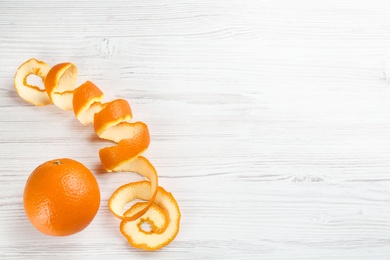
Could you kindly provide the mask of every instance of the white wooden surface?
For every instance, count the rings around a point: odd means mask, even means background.
[[[0,258],[86,258],[171,259],[390,259],[390,1],[367,0],[221,1],[200,0],[124,1],[0,1]],[[155,165],[160,175],[160,184],[173,193],[181,206],[182,218],[180,233],[170,245],[157,252],[144,252],[130,247],[118,229],[119,221],[108,212],[107,199],[118,186],[140,178],[130,173],[106,174],[99,165],[98,150],[108,144],[95,138],[91,127],[81,126],[71,112],[61,111],[54,106],[34,107],[19,98],[13,89],[13,77],[17,67],[31,56],[52,64],[71,60],[79,69],[78,84],[91,79],[105,92],[107,99],[125,98],[131,103],[135,119],[148,123],[151,134],[151,146],[145,154]],[[22,205],[23,188],[29,173],[41,162],[60,157],[69,157],[80,161],[92,169],[100,184],[102,196],[101,207],[92,224],[84,231],[71,237],[55,238],[42,235],[31,226],[25,217]]]

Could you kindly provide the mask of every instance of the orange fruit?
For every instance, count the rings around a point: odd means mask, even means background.
[[[56,106],[64,110],[73,110],[73,91],[75,87],[78,70],[76,66],[69,62],[64,62],[66,63],[61,63],[54,66],[50,69],[45,78],[44,83],[45,89],[49,97],[53,102]]]
[[[29,177],[26,183],[24,191],[24,206],[25,212],[29,220],[36,229],[45,234],[55,236],[66,236],[74,234],[86,228],[94,218],[100,206],[100,193],[98,184],[94,176],[88,168],[79,162],[67,158],[63,158],[45,162],[36,168]]]

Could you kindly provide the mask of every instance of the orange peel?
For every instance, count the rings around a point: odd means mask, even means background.
[[[51,68],[45,78],[44,83],[46,91],[50,98],[56,106],[64,110],[73,110],[73,91],[75,87],[76,80],[78,71],[77,67],[73,64],[69,62],[57,64]]]
[[[135,159],[146,150],[149,146],[150,141],[150,137],[147,125],[141,122],[136,122],[134,123],[128,123],[124,126],[123,126],[122,130],[128,130],[122,135],[126,135],[126,138],[120,140],[116,145],[107,147],[100,149],[99,154],[103,167],[108,171],[119,171],[122,165]],[[121,135],[120,131],[111,133]],[[111,139],[116,139],[113,135]],[[127,126],[127,129],[124,127]]]
[[[143,208],[140,208],[137,212],[133,212],[133,214],[127,214],[126,216],[122,213],[125,205],[135,199],[131,194],[124,193],[119,189],[115,191],[109,200],[108,205],[111,212],[117,217],[122,220],[132,221],[137,219],[147,212],[149,208],[153,205],[154,199],[156,198],[158,185],[158,176],[156,171],[153,165],[143,156],[140,156],[135,159],[127,162],[121,165],[114,170],[119,171],[134,172],[139,174],[147,178],[150,182],[149,189],[148,193],[151,194],[148,199],[148,203],[145,204]],[[127,196],[124,200],[123,196]]]
[[[32,58],[20,65],[15,74],[14,79],[14,86],[16,91],[21,98],[28,102],[33,104],[37,106],[42,106],[47,105],[52,103],[45,89],[41,89],[40,87],[33,85],[28,84],[27,79],[31,74],[35,75],[41,78],[43,83],[50,69],[50,66],[44,62]]]
[[[127,239],[132,246],[146,250],[157,250],[169,244],[177,235],[180,227],[181,214],[177,203],[173,195],[161,187],[158,187],[157,191],[157,195],[153,202],[158,208],[153,205],[153,210],[149,211],[142,217],[136,221],[122,221],[120,225],[120,231]],[[145,200],[150,200],[151,195],[149,190],[150,184],[148,181],[142,181],[138,182],[135,182],[121,186],[115,193],[116,199],[112,204],[123,202],[130,198]],[[151,231],[144,231],[141,226],[145,221],[151,225]],[[129,214],[133,214],[133,209],[131,208],[123,214]]]
[[[129,223],[136,224],[138,228],[138,231],[148,234],[155,233],[163,233],[167,226],[169,221],[168,217],[164,209],[157,205],[158,204],[153,203],[149,210],[143,215],[135,221],[121,221],[124,223]],[[145,207],[148,202],[137,202],[130,207],[124,214],[127,215],[132,215],[136,212]],[[144,223],[148,224],[150,228],[145,230]],[[131,234],[133,232],[127,232]]]
[[[123,128],[128,128],[131,123],[127,122],[132,119],[132,112],[131,108],[129,104],[126,100],[121,99],[117,99],[107,103],[106,103],[104,108],[99,112],[94,115],[94,126],[95,132],[100,138],[113,141],[118,142],[123,139],[131,137],[133,134],[131,130],[133,127],[130,126],[131,129],[127,131]],[[129,132],[130,136],[126,134]],[[136,130],[138,128],[133,128]]]
[[[101,103],[104,96],[103,92],[93,83],[91,81],[87,81],[74,90],[72,103],[73,105],[73,110],[76,117],[81,123],[85,125],[88,124],[93,123],[94,119],[94,114],[99,112],[103,109],[105,105]]]
[[[109,206],[112,213],[117,217],[123,220],[131,221],[136,219],[143,215],[150,208],[157,193],[158,181],[158,176],[156,171],[152,164],[144,157],[140,156],[149,146],[150,141],[150,137],[147,125],[142,122],[131,123],[126,121],[131,119],[132,115],[131,108],[127,101],[122,99],[118,99],[106,104],[104,108],[94,116],[94,128],[98,136],[104,139],[111,140],[119,143],[113,146],[105,147],[99,150],[99,156],[103,167],[110,172],[135,172],[149,179],[151,183],[151,198],[144,208],[134,214],[135,215],[125,217],[122,213],[125,204],[119,204],[120,207]],[[108,205],[119,205],[110,203]],[[115,195],[112,199],[115,200]]]

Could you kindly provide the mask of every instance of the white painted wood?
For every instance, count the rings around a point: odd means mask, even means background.
[[[152,1],[16,1],[0,0],[0,191],[0,258],[86,258],[179,259],[390,259],[390,2],[385,0],[275,1],[180,1],[174,0]],[[155,165],[160,175],[160,184],[173,193],[181,206],[182,218],[180,233],[170,245],[157,252],[144,252],[130,247],[118,229],[119,221],[108,212],[107,199],[118,186],[139,178],[130,173],[105,174],[99,165],[98,150],[108,144],[94,137],[92,128],[80,125],[71,112],[61,111],[54,106],[34,107],[20,99],[13,88],[13,76],[17,67],[31,56],[52,64],[70,60],[79,67],[79,83],[91,79],[104,91],[108,100],[121,97],[131,102],[135,118],[148,124],[152,138],[150,148],[145,154]],[[100,184],[102,196],[101,208],[92,224],[84,231],[71,237],[55,238],[42,235],[31,226],[24,215],[22,194],[25,182],[30,172],[40,163],[57,157],[69,157],[81,161],[93,170]]]

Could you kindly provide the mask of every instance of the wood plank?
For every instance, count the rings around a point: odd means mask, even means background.
[[[179,1],[175,0],[151,1],[15,1],[1,0],[0,5],[0,184],[0,258],[99,258],[218,259],[388,259],[390,255],[390,191],[388,187],[390,182],[390,29],[389,2],[382,0],[311,1],[305,0],[277,1]],[[181,207],[182,217],[180,234],[170,245],[157,252],[144,252],[130,247],[117,229],[119,222],[108,210],[107,201],[112,192],[122,184],[141,179],[132,173],[106,174],[100,165],[98,149],[111,144],[95,137],[92,127],[80,125],[71,112],[61,111],[54,106],[34,107],[20,99],[13,87],[13,78],[18,65],[32,57],[43,60],[52,65],[66,60],[75,63],[79,70],[78,85],[90,79],[105,92],[107,101],[116,98],[125,98],[131,103],[135,119],[148,124],[152,138],[150,147],[145,154],[155,165],[160,175],[160,184],[175,195]],[[72,237],[56,238],[41,235],[30,225],[23,212],[23,189],[29,173],[40,163],[57,157],[69,157],[81,161],[93,171],[98,179],[102,194],[101,209],[88,229]]]

